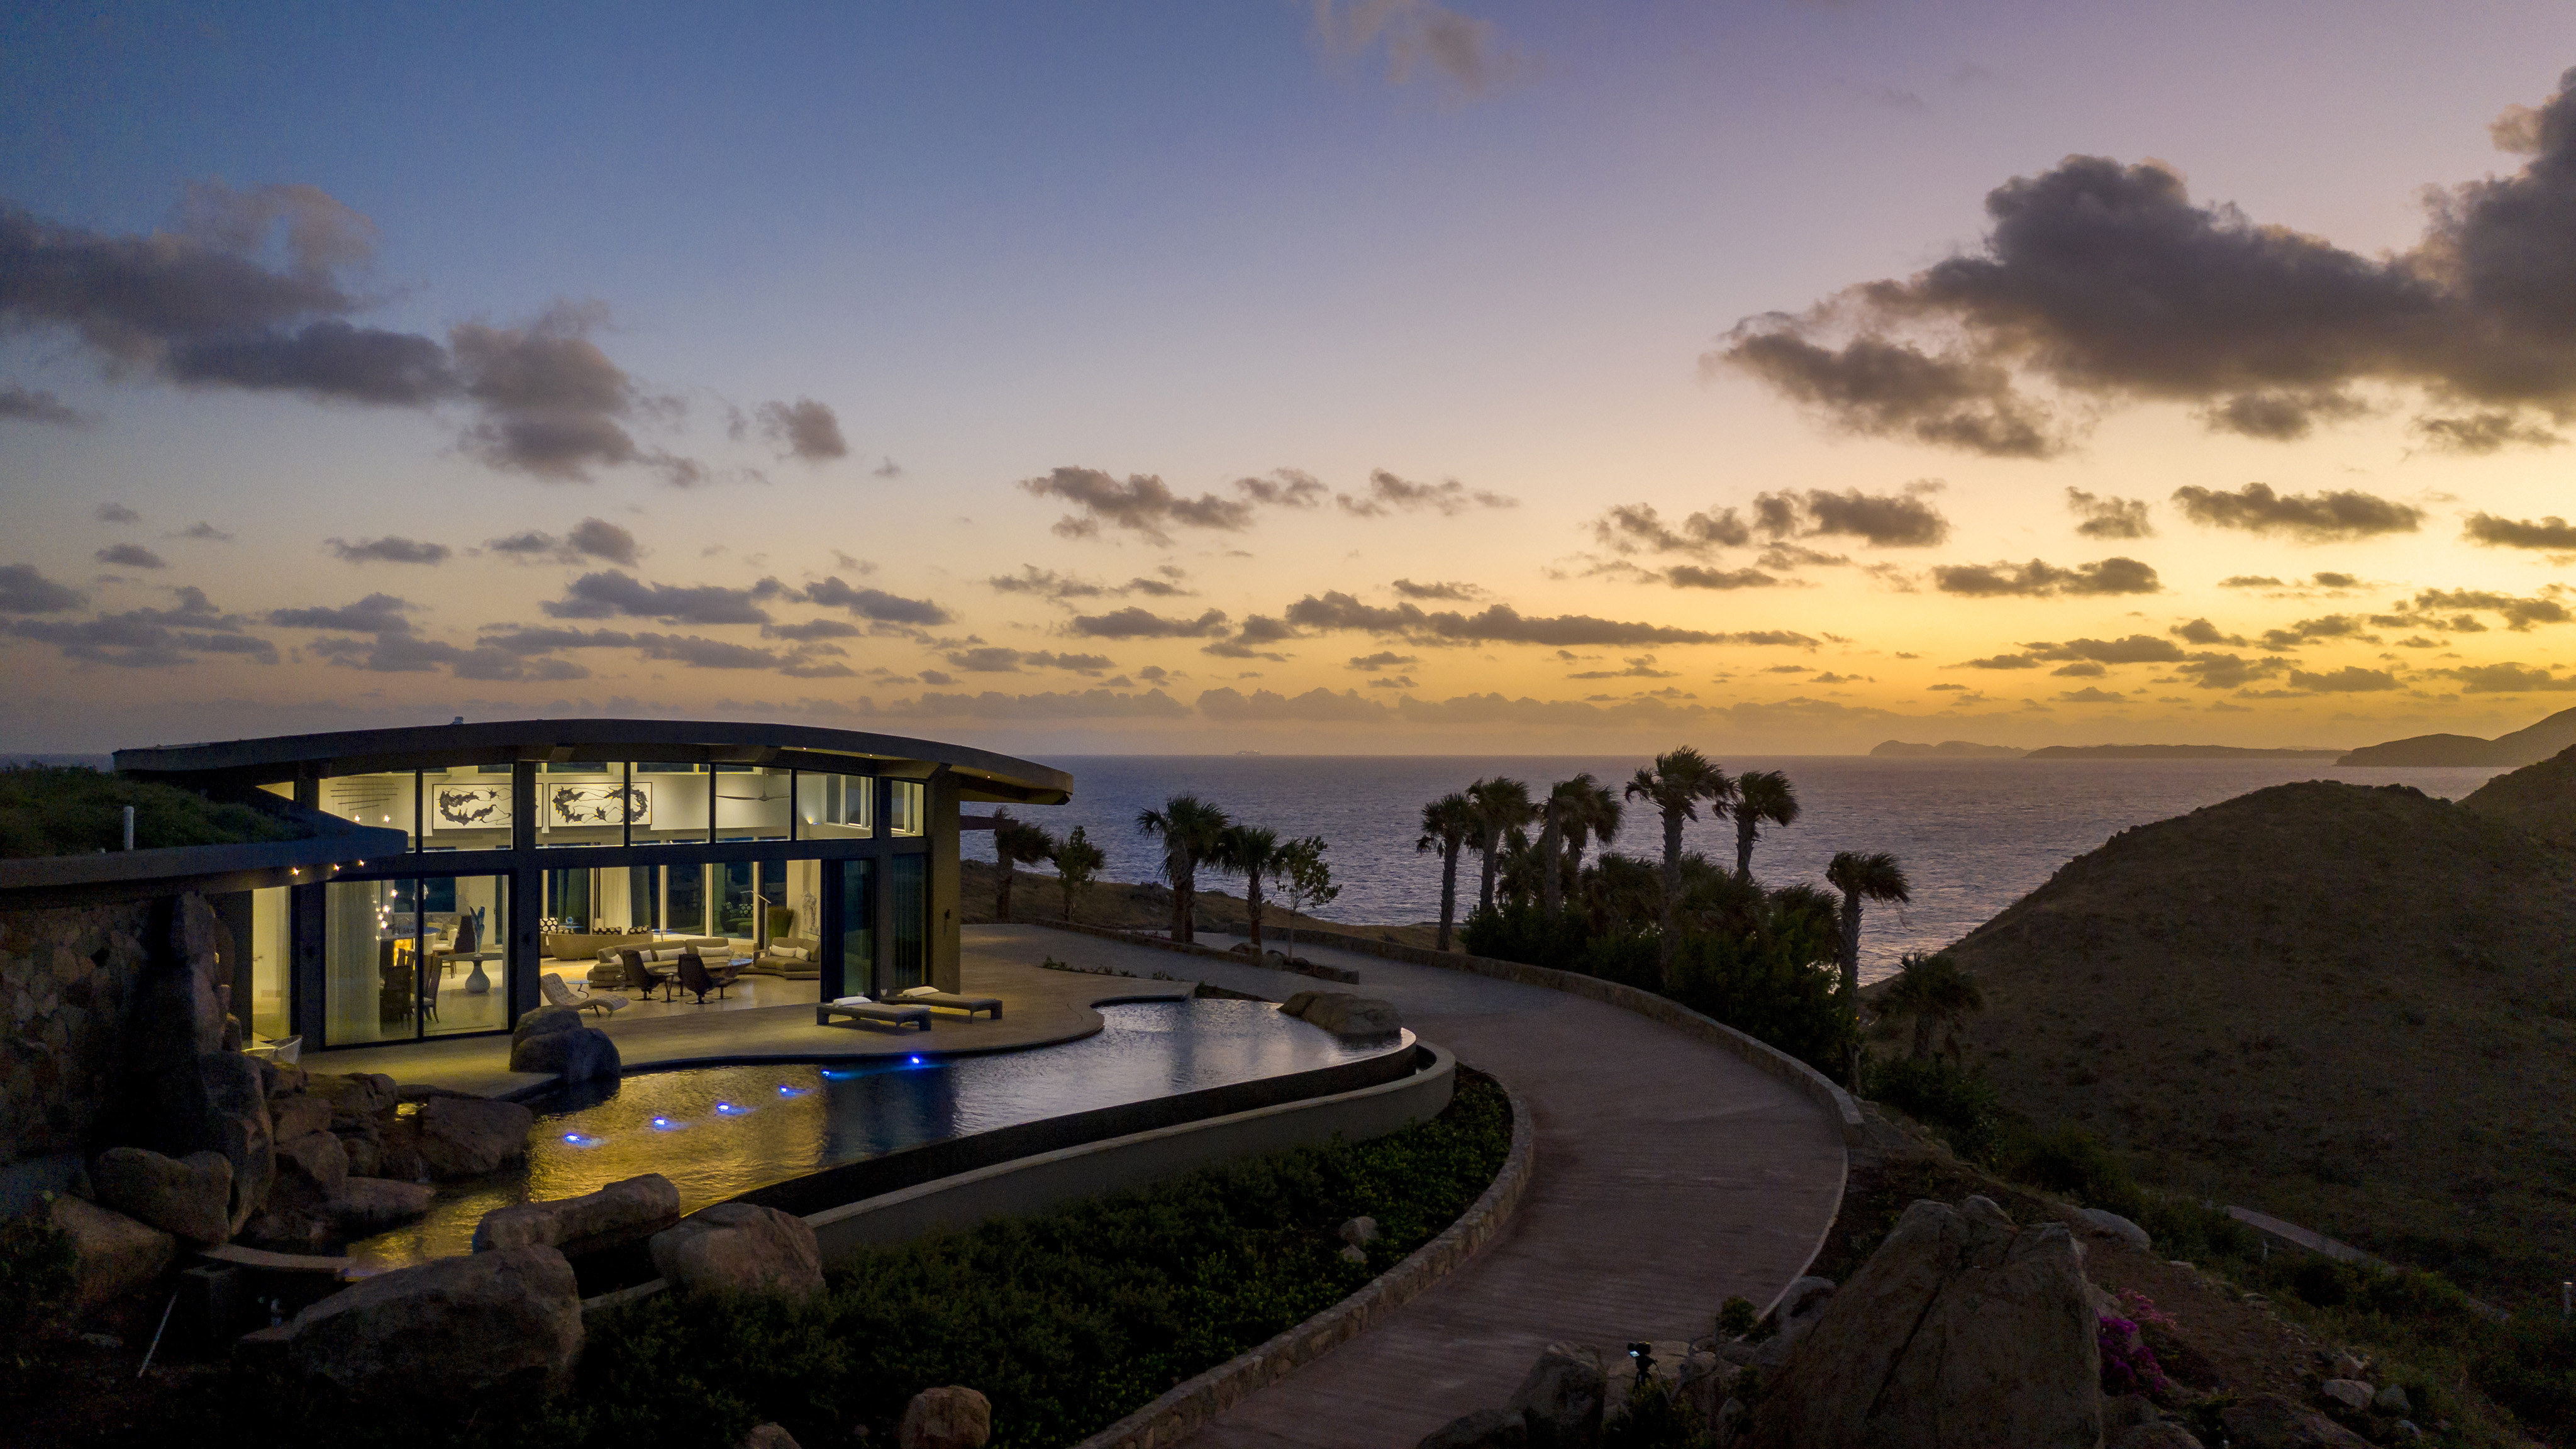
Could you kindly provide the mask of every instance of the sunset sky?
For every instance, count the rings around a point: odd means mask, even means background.
[[[1052,752],[1858,751],[1884,739],[2346,745],[2435,730],[2494,735],[2576,703],[2576,93],[2576,11],[2561,3],[2255,3],[1205,4],[1152,6],[12,6],[0,35],[0,749],[58,751],[473,717],[591,714],[784,719]]]

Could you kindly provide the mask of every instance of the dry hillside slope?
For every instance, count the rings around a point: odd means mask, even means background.
[[[1971,1023],[1972,1048],[2009,1105],[2043,1123],[2076,1122],[2130,1153],[2148,1180],[2272,1212],[2404,1260],[2441,1268],[2500,1298],[2550,1297],[2576,1238],[2576,887],[2576,858],[2515,826],[2406,788],[2311,782],[2268,789],[2114,836],[1953,948],[1984,987],[1988,1008]]]
[[[2576,746],[2556,756],[2491,780],[2460,802],[2467,810],[2518,825],[2562,845],[2576,846]]]

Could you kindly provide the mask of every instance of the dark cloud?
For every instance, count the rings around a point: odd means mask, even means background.
[[[2464,538],[2483,545],[2540,550],[2576,552],[2576,527],[2558,516],[2546,516],[2538,521],[2505,519],[2481,512],[2471,514],[2465,522]]]
[[[1209,609],[1195,619],[1168,618],[1139,607],[1131,606],[1102,615],[1074,617],[1068,627],[1073,634],[1089,637],[1119,639],[1148,638],[1203,638],[1223,634],[1227,625],[1227,615],[1221,610]]]
[[[2311,575],[2311,582],[2319,588],[2334,589],[2351,589],[2359,586],[2361,581],[2357,576],[2347,573],[2328,571],[2319,571]]]
[[[1250,526],[1254,516],[1255,502],[1205,493],[1194,499],[1175,495],[1158,476],[1136,473],[1123,482],[1100,470],[1061,465],[1043,476],[1021,480],[1019,487],[1034,495],[1064,500],[1083,511],[1060,519],[1053,531],[1064,537],[1095,537],[1103,525],[1131,532],[1159,545],[1171,544],[1170,529],[1180,527],[1237,532]]]
[[[1471,602],[1483,596],[1486,591],[1473,584],[1461,582],[1442,582],[1420,583],[1407,579],[1398,578],[1390,586],[1393,591],[1407,599],[1443,601]]]
[[[1960,667],[1994,670],[2019,670],[2039,667],[2039,661],[2026,655],[2014,654],[2000,654],[1995,656],[1964,661]]]
[[[1000,646],[981,646],[950,652],[945,656],[949,664],[966,672],[1016,672],[1022,668],[1048,668],[1088,674],[1104,673],[1114,664],[1107,656],[1092,654],[1070,654],[1045,651],[1024,651]]]
[[[564,619],[601,619],[621,616],[658,619],[663,623],[709,625],[770,623],[771,617],[759,602],[785,592],[771,580],[751,589],[719,586],[679,586],[645,582],[616,570],[584,574],[567,587],[564,599],[542,603],[539,608],[549,617]]]
[[[952,614],[927,599],[909,599],[872,588],[851,587],[835,576],[828,576],[804,590],[803,597],[807,602],[821,606],[842,608],[859,617],[883,624],[921,626],[932,626],[951,622]]]
[[[2576,73],[2518,129],[2531,157],[2517,172],[2433,194],[2425,237],[2410,251],[2369,257],[2281,226],[2258,224],[2231,205],[2195,202],[2173,169],[2079,155],[1987,195],[1989,229],[1981,244],[1906,279],[1861,284],[1802,314],[1748,318],[1703,363],[1740,368],[1852,431],[1903,436],[2000,456],[2049,456],[2109,404],[2159,400],[2196,406],[2208,427],[2264,438],[2291,438],[2365,410],[2352,388],[2411,389],[2435,410],[2421,425],[2434,442],[2475,448],[2556,440],[2527,417],[2576,414],[2576,270],[2566,266],[2564,240],[2576,227]]]
[[[167,668],[193,663],[209,655],[246,657],[268,665],[278,662],[279,654],[272,642],[243,632],[247,620],[218,610],[200,588],[185,585],[172,590],[178,606],[171,609],[140,609],[78,621],[19,620],[9,627],[16,636],[55,645],[65,658],[126,668]],[[4,570],[0,570],[0,593],[11,583]]]
[[[826,618],[784,624],[765,624],[761,626],[761,636],[797,642],[813,642],[830,639],[854,637],[865,632],[856,625],[845,621]]]
[[[633,566],[640,560],[640,546],[630,530],[595,517],[585,519],[562,538],[535,529],[488,541],[485,547],[497,553],[529,561],[547,561],[570,564],[593,559]]]
[[[1305,596],[1283,612],[1287,623],[1299,629],[1360,631],[1442,643],[1527,643],[1562,647],[1587,645],[1776,644],[1816,647],[1816,639],[1786,631],[1755,631],[1727,634],[1575,615],[1528,617],[1507,605],[1495,604],[1471,616],[1453,611],[1428,612],[1409,602],[1390,607],[1369,606],[1344,592]]]
[[[1246,477],[1237,480],[1235,487],[1254,503],[1291,508],[1311,508],[1320,506],[1329,493],[1326,486],[1312,475],[1296,469],[1280,468],[1265,477]]]
[[[14,383],[0,382],[0,419],[41,423],[59,426],[80,426],[88,422],[84,415],[62,402],[49,391],[31,390]]]
[[[988,577],[987,584],[998,592],[1035,594],[1060,604],[1073,599],[1115,597],[1138,593],[1149,597],[1187,597],[1192,592],[1171,579],[1184,576],[1178,569],[1165,568],[1166,578],[1132,577],[1126,584],[1113,586],[1024,564],[1019,574]]]
[[[2321,639],[2356,639],[2377,643],[2377,638],[2367,633],[2367,622],[2358,616],[2337,614],[2299,621],[2288,629],[2275,628],[2265,631],[2261,641],[2264,648],[2275,651],[2292,650]]]
[[[1932,571],[1937,590],[1970,597],[2040,597],[2142,594],[2162,591],[2155,569],[2135,559],[2115,557],[2066,569],[2035,559],[2023,564],[1936,566]]]
[[[2093,662],[2078,662],[2064,665],[2051,671],[2052,675],[2070,677],[2103,677],[2108,673],[2105,665]]]
[[[2148,504],[2144,501],[2097,495],[2070,486],[2065,489],[2069,510],[2080,519],[2075,531],[2084,536],[2104,539],[2131,540],[2152,536],[2154,531],[2149,521]]]
[[[2401,686],[2389,671],[2347,666],[2331,673],[2310,673],[2293,669],[2287,674],[2291,688],[2321,693],[2348,693],[2379,692],[2397,689]]]
[[[2453,417],[2426,417],[2417,419],[2412,428],[2435,451],[2482,457],[2514,446],[2551,447],[2565,442],[2563,437],[2547,428],[2527,421],[2512,412],[2491,411]]]
[[[2308,494],[2280,495],[2267,485],[2257,481],[2231,493],[2190,485],[2176,490],[2172,499],[2188,518],[2205,526],[2240,530],[2260,534],[2285,534],[2307,543],[2354,540],[2389,533],[2417,531],[2423,516],[2421,509],[2353,490],[2337,490]]]
[[[1755,526],[1772,538],[1855,537],[1875,546],[1919,547],[1937,545],[1949,537],[1949,524],[1927,496],[1945,486],[1936,480],[1923,480],[1896,494],[1869,495],[1855,489],[1837,493],[1823,490],[1789,491],[1758,494],[1753,505]]]
[[[98,549],[94,555],[95,561],[113,566],[157,570],[167,567],[167,562],[155,552],[140,545],[128,543],[121,543]]]
[[[695,635],[542,627],[504,626],[489,630],[476,648],[516,658],[530,658],[568,649],[601,648],[633,649],[646,659],[706,669],[733,670],[768,669],[796,678],[852,677],[856,672],[832,657],[840,652],[831,645],[805,642],[783,652]]]
[[[447,352],[433,339],[325,318],[292,329],[278,328],[247,336],[194,339],[174,343],[161,363],[161,371],[173,381],[195,385],[220,385],[250,390],[299,392],[315,398],[393,405],[424,405],[450,396],[456,384]]]
[[[2078,690],[2061,693],[2055,697],[2062,702],[2089,704],[2120,704],[2128,702],[2121,694],[2089,686]]]
[[[2443,609],[2488,611],[2503,615],[2509,629],[2517,632],[2526,631],[2536,625],[2568,622],[2571,616],[2566,606],[2551,598],[2521,597],[2489,591],[2429,589],[2418,592],[2411,601],[2412,611],[2417,614]]]
[[[1175,719],[1187,716],[1188,708],[1157,689],[1141,695],[1096,688],[1090,690],[1010,695],[992,691],[975,694],[926,693],[916,699],[894,701],[866,712],[899,719],[924,718],[1052,722],[1073,719]],[[920,674],[924,682],[943,685],[953,682],[937,671],[927,669]]]
[[[763,435],[781,448],[781,458],[793,458],[816,464],[847,456],[849,450],[832,407],[806,397],[793,403],[771,402],[762,405],[758,414]]]
[[[2287,667],[2285,662],[2277,659],[2249,660],[2233,653],[2213,652],[2194,653],[2189,660],[2175,666],[2173,672],[2197,687],[2215,690],[2239,689],[2254,680],[2276,676]]]
[[[114,501],[98,504],[93,511],[94,518],[103,523],[116,524],[131,524],[139,522],[141,515],[129,506]]]
[[[1347,662],[1347,667],[1360,672],[1374,672],[1386,669],[1400,669],[1419,664],[1422,660],[1417,656],[1400,654],[1390,651],[1381,651],[1372,655],[1351,657]]]
[[[2576,690],[2576,676],[2555,677],[2545,668],[2530,668],[2515,661],[2488,665],[2468,666],[2432,671],[2459,680],[2463,693],[2504,693],[2549,692]]]
[[[2232,588],[2283,587],[2282,580],[2271,576],[2237,575],[2221,580],[2219,586]]]
[[[1678,529],[1667,525],[1653,506],[1646,504],[1613,506],[1591,525],[1595,537],[1605,546],[1624,554],[1638,551],[1700,553],[1719,547],[1740,547],[1751,543],[1752,531],[1732,507],[1689,514]]]
[[[266,618],[272,626],[331,630],[354,633],[379,633],[408,631],[411,626],[406,614],[419,606],[399,597],[379,592],[370,594],[355,603],[338,607],[315,607],[274,610]]]
[[[1571,680],[1591,680],[1617,678],[1679,678],[1679,672],[1663,670],[1656,667],[1656,656],[1650,653],[1624,659],[1624,668],[1616,670],[1599,670],[1574,673],[1567,676]],[[1803,672],[1803,666],[1792,666]]]
[[[1781,580],[1752,568],[1724,570],[1694,565],[1678,565],[1651,576],[1661,578],[1672,587],[1718,590],[1727,590],[1777,586]]]
[[[45,578],[39,570],[28,564],[0,565],[0,614],[33,614],[65,612],[83,607],[88,600],[80,591]]]
[[[1337,694],[1319,687],[1293,697],[1262,689],[1247,696],[1230,687],[1221,687],[1203,692],[1194,703],[1201,714],[1220,722],[1304,722],[1381,721],[1389,716],[1388,706],[1360,697],[1353,689]]]
[[[1336,504],[1345,511],[1359,517],[1380,517],[1430,508],[1443,516],[1453,516],[1474,507],[1497,509],[1517,507],[1518,499],[1482,490],[1471,491],[1455,478],[1436,484],[1409,481],[1383,468],[1371,471],[1369,488],[1363,495],[1336,494]]]
[[[464,392],[483,414],[465,435],[466,449],[489,466],[555,481],[587,481],[593,467],[651,461],[621,423],[636,410],[639,390],[590,336],[605,321],[604,308],[559,301],[532,322],[515,328],[468,322],[451,330],[451,345]]]
[[[870,471],[872,476],[883,479],[893,479],[905,476],[905,470],[889,456],[882,458],[880,465]]]
[[[2050,642],[2032,643],[2025,646],[2037,660],[2081,660],[2107,664],[2126,664],[2156,662],[2178,662],[2185,658],[2183,651],[2170,640],[2143,634],[2134,634],[2118,640],[2074,639],[2059,643]]]
[[[445,544],[421,541],[390,535],[378,539],[349,541],[334,537],[326,541],[326,546],[341,560],[352,563],[391,563],[437,565],[452,556],[453,550]]]
[[[202,520],[172,536],[191,540],[228,542],[234,540],[235,534],[216,528],[211,522]]]
[[[2226,634],[2204,616],[2172,627],[2169,632],[2188,643],[2203,646],[2226,645],[2243,646],[2246,641],[2240,636]]]

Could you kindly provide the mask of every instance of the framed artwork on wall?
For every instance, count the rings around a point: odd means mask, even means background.
[[[621,824],[621,801],[624,809],[623,821],[642,828],[652,825],[652,783],[643,781],[630,786],[608,783],[550,784],[543,788],[545,823],[551,827],[588,827],[615,826]]]
[[[479,830],[506,829],[514,823],[510,785],[440,785],[431,786],[430,830]]]

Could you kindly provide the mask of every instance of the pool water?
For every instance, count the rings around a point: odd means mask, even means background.
[[[1101,1033],[1063,1045],[945,1061],[891,1059],[864,1065],[779,1064],[688,1069],[634,1075],[606,1090],[536,1105],[538,1116],[524,1170],[442,1188],[426,1218],[350,1245],[349,1255],[382,1267],[468,1251],[482,1215],[508,1204],[575,1197],[628,1177],[656,1171],[675,1182],[685,1212],[806,1174],[930,1142],[1097,1108],[1342,1064],[1389,1051],[1385,1041],[1348,1043],[1259,1001],[1195,1000],[1103,1006]]]

